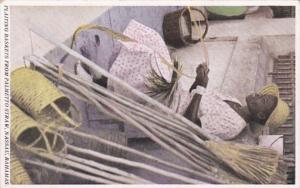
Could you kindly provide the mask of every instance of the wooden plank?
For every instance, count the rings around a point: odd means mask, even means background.
[[[240,41],[238,40],[234,51],[232,57],[232,59],[227,70],[224,77],[224,81],[222,87],[222,92],[231,96],[235,96],[237,99],[243,103],[245,103],[245,96],[255,91],[255,84],[256,86],[255,80],[256,80],[255,76],[257,72],[257,68],[260,60],[259,54],[261,53],[261,48],[260,43],[256,41],[252,42],[246,41]],[[265,68],[260,66],[261,70]]]

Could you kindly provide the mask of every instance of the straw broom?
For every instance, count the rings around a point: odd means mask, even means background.
[[[279,156],[278,152],[272,149],[255,146],[245,145],[242,144],[226,143],[227,142],[221,143],[213,141],[209,141],[211,142],[206,142],[207,146],[212,150],[215,155],[237,172],[244,177],[245,177],[254,182],[263,183],[270,183],[272,177],[276,172],[278,165],[279,160]]]
[[[134,94],[139,97],[143,99],[153,105],[159,108],[163,111],[177,119],[179,121],[186,124],[188,126],[200,136],[203,138],[216,139],[215,137],[207,133],[197,126],[183,117],[171,111],[171,110],[154,100],[144,94],[137,91],[126,83],[119,79],[111,75],[86,58],[65,46],[65,45],[54,42],[46,37],[43,37],[43,35],[36,33],[41,36],[47,40],[59,46],[73,56],[81,60],[84,64],[97,71],[111,80],[126,88]],[[254,182],[265,183],[265,181],[269,181],[267,178],[264,182],[257,177],[268,177],[274,175],[274,164],[278,163],[278,157],[272,158],[274,156],[272,152],[268,155],[268,152],[263,150],[262,152],[268,156],[269,156],[271,161],[273,160],[275,162],[265,163],[258,168],[253,171],[253,167],[247,162],[243,163],[242,164],[243,158],[237,163],[232,160],[222,160],[237,173],[249,179]],[[212,141],[202,141],[201,146],[205,147],[206,149],[215,154],[219,152],[218,151],[217,146],[210,148],[211,144],[206,144]],[[249,147],[246,153],[242,153],[246,150],[240,150],[240,152],[246,156],[252,151]],[[261,157],[256,158],[252,158],[259,161]],[[220,149],[225,146],[219,144]],[[227,150],[232,150],[232,148],[228,146]],[[230,159],[230,156],[222,157],[222,158],[226,159],[226,157]],[[275,169],[278,167],[275,164]],[[239,169],[236,167],[240,165]],[[257,149],[256,152],[258,151],[261,149]],[[257,157],[257,153],[254,153]]]
[[[236,144],[234,145],[226,143],[226,145],[222,144],[225,147],[214,147],[218,144],[214,142],[208,142],[206,143],[211,144],[207,146],[212,149],[214,154],[215,154],[220,158],[226,163],[230,165],[234,170],[242,172],[240,175],[250,177],[249,180],[253,179],[257,182],[266,183],[270,182],[270,176],[275,173],[276,169],[277,161],[271,160],[270,162],[270,154],[275,155],[272,157],[276,158],[278,155],[276,151],[265,148],[261,148],[250,146],[240,145]],[[176,144],[182,140],[176,140],[170,145],[173,145],[178,149],[185,152],[189,159],[196,162],[202,159],[200,158],[196,159],[196,155],[192,156],[193,153],[188,154],[189,152],[188,150],[184,150],[181,145]],[[259,155],[259,165],[265,165],[264,170],[265,170],[263,175],[260,171],[261,169],[257,168],[257,160],[254,159]],[[251,168],[253,172],[249,171],[248,174],[243,174],[243,166],[241,168],[241,164],[246,165]],[[239,155],[239,153],[247,153],[252,154],[250,159],[250,155],[244,157]],[[164,131],[159,137],[162,139],[167,139],[163,134],[169,131]],[[152,123],[149,127],[153,127],[156,125]],[[225,150],[225,152],[220,153],[220,150]],[[226,151],[227,152],[232,152],[225,155],[224,155]],[[205,165],[204,168],[211,169]],[[225,158],[230,154],[230,158]],[[240,150],[237,153],[237,147]],[[266,157],[262,155],[266,153]],[[179,137],[174,136],[175,139]],[[269,164],[269,168],[268,166],[264,164]],[[229,151],[228,148],[232,148]],[[236,163],[232,163],[232,159],[234,162]],[[259,175],[256,174],[260,173]]]
[[[221,144],[211,141],[206,143],[210,149],[217,157],[222,159],[222,160],[236,171],[240,172],[240,175],[244,176],[249,177],[249,180],[254,180],[255,182],[266,183],[271,182],[270,178],[276,171],[278,161],[277,158],[279,156],[276,151],[265,148],[260,148],[251,146],[247,146],[238,144],[233,145],[228,143],[224,144]],[[172,142],[175,147],[179,147],[175,141],[180,142],[184,140],[179,137],[174,136],[175,142]],[[202,159],[194,159],[198,156],[189,156],[190,159],[195,162],[196,162]],[[247,166],[248,170],[250,168],[252,169],[246,173],[243,166]],[[168,132],[166,129],[159,138],[164,138],[163,134]],[[193,149],[198,149],[193,145],[188,145]],[[248,155],[245,157],[239,154],[248,153]],[[155,127],[155,124],[150,124],[152,125],[148,127]],[[226,150],[224,152],[220,154],[220,150]],[[186,145],[186,143],[184,142],[181,144]],[[239,149],[238,153],[236,149]],[[258,168],[262,166],[264,168]],[[138,117],[135,119],[139,119]],[[185,152],[188,153],[188,151]],[[231,162],[234,161],[234,163]],[[259,165],[259,167],[256,166]]]

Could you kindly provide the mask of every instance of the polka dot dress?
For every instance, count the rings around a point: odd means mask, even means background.
[[[124,42],[120,41],[122,45],[120,52],[113,64],[109,72],[140,91],[146,93],[147,89],[145,85],[147,78],[152,67],[157,73],[163,76],[170,83],[172,71],[168,66],[161,62],[161,56],[170,63],[171,59],[167,48],[163,40],[157,32],[133,20],[132,20],[123,33],[138,42]],[[231,97],[208,91],[204,88],[198,86],[191,94],[187,91],[182,89],[181,83],[180,82],[173,101],[170,107],[171,108],[178,113],[183,114],[188,106],[194,93],[198,93],[202,95],[201,103],[199,109],[198,116],[201,121],[204,130],[225,140],[231,139],[240,134],[247,124],[224,100],[232,101],[238,103],[239,101]],[[108,87],[116,92],[133,99],[138,100],[130,92],[109,80]]]
[[[168,66],[161,62],[162,61],[160,56],[162,56],[166,61],[171,62],[171,59],[167,48],[163,40],[157,32],[150,28],[143,25],[139,23],[132,19],[124,32],[124,34],[138,42],[124,42],[120,41],[122,45],[120,52],[118,56],[111,67],[110,72],[111,73],[129,84],[138,90],[145,93],[147,89],[145,85],[146,82],[152,67],[156,72],[164,77],[167,81],[171,81],[172,70]],[[114,83],[108,82],[109,88],[125,96],[135,99],[127,90]]]
[[[223,95],[212,91],[209,91],[202,87],[198,86],[192,93],[198,93],[202,95],[202,97],[198,113],[198,116],[202,124],[202,128],[208,132],[217,136],[225,140],[233,139],[241,133],[247,125],[246,121],[227,104],[224,100],[235,102],[239,104],[241,103],[238,100],[232,97]]]

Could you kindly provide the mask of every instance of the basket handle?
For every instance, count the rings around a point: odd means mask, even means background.
[[[119,40],[125,42],[133,42],[137,43],[139,42],[121,33],[116,32],[106,27],[100,25],[92,24],[84,24],[80,26],[74,31],[74,32],[72,36],[71,46],[71,50],[76,44],[76,39],[79,34],[83,31],[93,29],[99,30],[104,32],[110,36],[114,39]],[[158,54],[162,61],[159,62],[161,62],[170,68],[178,74],[178,75],[183,76],[189,77],[194,79],[195,77],[188,75],[177,69],[169,62],[158,52],[154,51],[154,53]],[[64,61],[68,55],[67,53],[61,60],[60,63],[63,63]]]
[[[205,58],[205,62],[207,65],[208,68],[209,66],[209,60],[208,51],[206,46],[204,42],[204,37],[206,34],[208,30],[208,24],[206,20],[206,28],[204,34],[203,32],[203,36],[202,33],[200,24],[198,25],[197,23],[197,32],[198,32],[200,36],[200,40],[201,48],[203,52]],[[191,21],[193,16],[192,14],[191,7],[189,6],[188,5],[187,9],[190,15]],[[201,10],[199,10],[200,12],[204,17],[205,19],[205,16]]]
[[[206,17],[204,13],[199,9],[191,8],[192,7],[187,7],[187,10],[190,15],[190,19],[191,23],[190,26],[191,32],[192,30],[193,25],[192,25],[194,21],[193,22],[194,18],[193,20],[192,10],[196,10],[199,11],[202,16],[203,16],[204,20],[205,21],[200,20],[200,24],[203,23],[205,24],[205,29],[203,33],[202,32],[199,32],[199,28],[200,30],[201,31],[200,25],[196,24],[197,31],[200,37],[200,39],[197,41],[201,40],[201,38],[203,39],[204,39],[208,31],[208,22]],[[192,40],[192,31],[191,33],[190,39]]]
[[[50,153],[54,152],[53,151],[51,146],[50,145],[49,140],[48,140],[46,135],[45,132],[47,131],[43,131],[42,128],[38,127],[37,128],[41,134],[37,139],[30,144],[24,147],[25,146],[18,146],[20,147],[30,151],[38,151],[36,152],[40,151],[44,152],[46,151]],[[46,148],[45,150],[40,148],[34,148],[34,146],[38,144],[40,141],[44,141]]]
[[[79,116],[80,119],[79,120],[80,123],[77,122],[72,119],[69,115],[64,112],[53,102],[50,104],[51,106],[60,116],[61,117],[73,127],[71,128],[77,128],[81,126],[82,118],[81,114],[79,110],[75,105],[71,103],[70,109],[71,108],[73,108]]]

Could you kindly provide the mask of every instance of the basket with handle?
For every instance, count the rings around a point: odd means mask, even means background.
[[[180,47],[185,46],[189,44],[194,44],[198,42],[199,42],[201,37],[203,38],[206,36],[208,29],[208,22],[206,17],[202,11],[198,9],[192,7],[191,10],[191,14],[195,14],[191,17],[189,10],[185,8],[169,13],[164,16],[163,25],[163,30],[164,38],[167,44],[168,44],[175,47]],[[205,29],[202,35],[203,36],[196,36],[197,32],[194,32],[194,27],[198,24],[203,24]]]
[[[81,115],[77,108],[73,105],[69,99],[51,82],[39,72],[28,68],[20,68],[12,72],[11,77],[11,91],[12,101],[16,104],[23,110],[27,113],[31,115],[35,120],[49,126],[60,126],[79,127],[81,123]],[[71,118],[71,111],[77,113]]]

